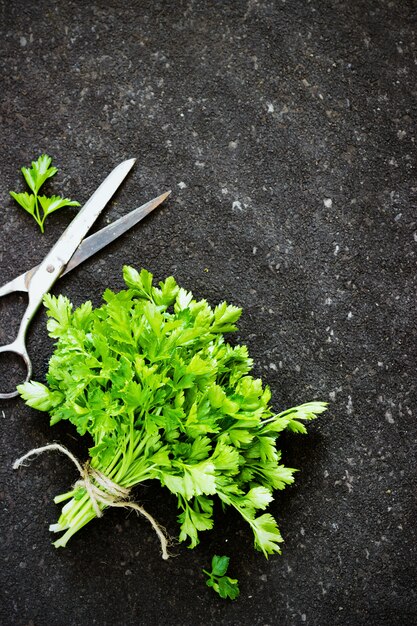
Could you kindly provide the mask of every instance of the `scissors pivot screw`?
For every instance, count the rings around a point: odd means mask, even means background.
[[[55,269],[53,265],[49,264],[51,265],[46,266],[48,267],[46,268],[48,273],[53,273]]]

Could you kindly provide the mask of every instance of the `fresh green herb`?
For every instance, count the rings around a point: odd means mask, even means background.
[[[30,168],[22,167],[21,170],[26,182],[33,193],[29,195],[27,192],[19,193],[11,191],[10,194],[35,220],[39,226],[42,233],[44,232],[44,224],[46,217],[55,211],[65,206],[79,206],[78,202],[58,196],[47,197],[38,195],[40,189],[47,179],[53,177],[58,171],[56,167],[51,167],[52,158],[45,154],[39,157],[37,161],[33,161]],[[42,209],[42,216],[40,209]]]
[[[215,555],[212,559],[211,568],[211,573],[204,569],[203,571],[207,576],[206,585],[218,593],[221,598],[229,598],[233,600],[239,596],[240,592],[237,579],[233,579],[225,575],[228,569],[230,558],[227,556],[219,556]]]
[[[217,495],[224,506],[234,507],[253,530],[255,548],[267,555],[280,551],[281,534],[271,513],[262,513],[273,499],[273,491],[292,483],[295,470],[280,463],[281,452],[276,449],[276,440],[284,429],[305,434],[304,422],[325,411],[326,403],[312,402],[275,414],[269,404],[271,396],[269,388],[250,375],[252,363],[245,345],[232,346],[225,342],[224,334],[235,330],[242,310],[224,302],[212,309],[206,300],[196,300],[171,277],[154,288],[152,274],[124,266],[123,275],[128,289],[115,293],[105,290],[103,306],[94,310],[88,301],[75,310],[66,297],[46,295],[49,335],[58,340],[49,364],[46,386],[38,382],[29,382],[19,386],[19,392],[28,405],[51,414],[51,425],[68,419],[82,436],[88,432],[94,442],[90,449],[90,466],[124,488],[130,488],[147,480],[156,480],[176,496],[179,510],[180,541],[188,541],[191,549],[199,543],[199,532],[213,528],[213,497]],[[58,502],[69,500],[53,530],[65,532],[53,545],[65,546],[70,537],[96,516],[91,500],[83,487],[77,487],[54,499]]]

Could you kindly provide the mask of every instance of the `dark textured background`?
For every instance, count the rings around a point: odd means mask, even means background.
[[[54,287],[78,304],[89,298],[98,303],[105,287],[122,288],[121,267],[126,263],[150,269],[158,279],[173,273],[181,284],[213,303],[226,299],[245,308],[237,339],[248,344],[259,375],[270,384],[277,409],[315,398],[330,401],[330,410],[311,426],[308,437],[285,437],[285,462],[300,469],[295,486],[278,495],[271,507],[286,540],[282,555],[266,559],[253,550],[250,531],[234,512],[216,513],[216,527],[193,552],[180,544],[176,558],[164,563],[147,522],[118,509],[80,531],[65,550],[54,550],[47,527],[59,514],[51,499],[77,478],[68,460],[53,453],[14,474],[12,460],[32,447],[57,438],[82,457],[85,450],[68,424],[50,429],[46,417],[16,400],[1,403],[2,558],[0,622],[5,625],[221,625],[410,626],[417,623],[415,580],[415,454],[416,376],[415,262],[417,246],[415,156],[416,71],[416,4],[410,1],[250,0],[246,2],[161,1],[35,2],[0,2],[1,97],[0,274],[2,283],[40,261],[75,213],[72,208],[53,215],[42,237],[33,221],[7,196],[10,189],[24,190],[19,167],[47,151],[61,170],[51,188],[84,202],[107,173],[124,158],[138,157],[133,173],[97,225],[102,225],[170,187],[173,197],[149,219],[62,280]],[[231,572],[240,579],[241,597],[234,603],[222,601],[205,586],[201,570],[215,553],[231,555]],[[176,534],[175,501],[153,485],[138,490],[137,497],[172,534]],[[28,340],[36,377],[42,380],[52,348],[41,311],[32,325]],[[11,335],[24,300],[13,296],[2,302],[0,339],[4,342]]]

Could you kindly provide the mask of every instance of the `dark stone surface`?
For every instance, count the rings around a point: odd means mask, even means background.
[[[97,304],[105,287],[120,288],[123,263],[149,268],[159,280],[172,272],[180,283],[214,303],[226,299],[245,308],[238,338],[248,344],[259,374],[270,384],[276,408],[316,398],[331,401],[330,410],[302,437],[286,437],[285,461],[300,469],[295,486],[278,495],[271,507],[285,538],[282,555],[267,560],[253,550],[250,532],[234,513],[216,513],[216,527],[193,552],[180,544],[176,558],[164,563],[147,522],[116,509],[88,526],[63,551],[52,548],[48,528],[59,512],[51,499],[77,478],[71,464],[58,455],[45,456],[17,474],[11,470],[12,460],[34,446],[58,439],[82,456],[84,448],[68,425],[50,429],[45,416],[26,407],[20,399],[1,403],[2,565],[0,622],[5,625],[223,625],[408,626],[417,623],[415,580],[416,325],[415,310],[416,213],[415,144],[416,84],[416,8],[413,2],[343,0],[216,2],[189,1],[3,2],[1,6],[0,282],[39,262],[73,216],[72,208],[51,216],[44,236],[8,196],[9,189],[24,189],[18,168],[45,151],[53,156],[60,170],[52,188],[84,202],[111,168],[126,157],[138,157],[134,171],[97,225],[102,225],[170,187],[173,198],[144,223],[59,282],[55,288],[78,303],[90,298]],[[240,579],[241,598],[235,603],[221,601],[205,586],[201,570],[215,553],[231,555],[232,572]],[[150,485],[136,495],[171,533],[176,534],[175,502],[162,490]],[[28,340],[36,378],[42,379],[52,347],[41,311],[32,325]],[[24,301],[19,296],[6,299],[1,306],[1,342],[6,341]]]

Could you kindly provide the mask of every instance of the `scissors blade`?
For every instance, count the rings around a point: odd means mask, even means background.
[[[168,191],[139,207],[133,210],[128,214],[120,218],[84,240],[76,251],[63,272],[62,276],[70,271],[89,258],[104,247],[123,234],[144,218],[158,206],[170,195],[171,191]]]
[[[164,193],[134,210],[90,236],[83,240],[60,276],[61,277],[69,272],[127,231],[144,218],[165,200],[169,196],[171,191]],[[11,281],[0,288],[0,296],[16,291],[27,292],[32,277],[38,269],[39,265],[23,273]]]

